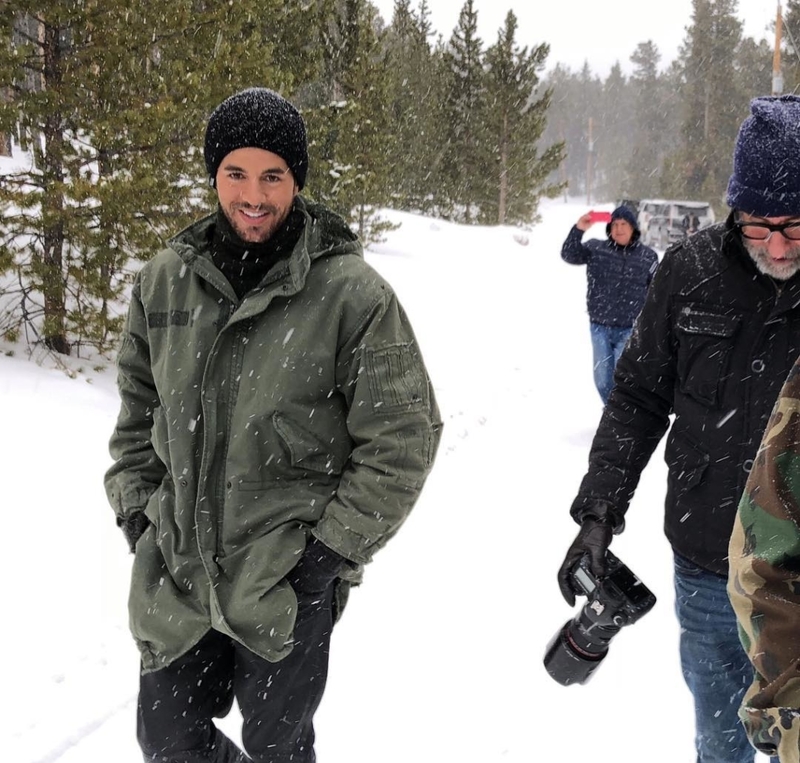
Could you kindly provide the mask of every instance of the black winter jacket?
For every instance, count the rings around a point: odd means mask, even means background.
[[[582,244],[583,231],[574,226],[563,244],[561,254],[563,260],[570,264],[587,265],[587,307],[591,322],[608,326],[627,328],[632,327],[644,303],[646,293],[658,262],[657,254],[638,240],[639,234],[636,230],[632,243],[625,247],[620,246],[611,239],[591,239]]]
[[[620,532],[625,513],[646,463],[675,415],[665,450],[668,473],[665,530],[674,551],[705,569],[723,575],[727,574],[727,549],[736,509],[777,394],[800,351],[800,274],[782,283],[758,272],[729,216],[727,221],[704,230],[669,249],[658,268],[643,309],[615,371],[615,383],[592,444],[589,468],[570,512],[579,523],[585,516],[607,517]]]

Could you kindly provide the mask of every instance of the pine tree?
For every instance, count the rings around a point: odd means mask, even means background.
[[[588,63],[585,62],[578,77],[578,90],[583,116],[582,123],[583,139],[581,147],[584,158],[582,179],[588,202],[597,198],[597,191],[594,180],[597,175],[597,156],[595,148],[598,132],[598,115],[602,113],[603,85],[598,76],[593,73]]]
[[[597,175],[595,180],[596,194],[598,198],[616,199],[623,197],[631,198],[626,188],[626,170],[635,128],[633,113],[633,101],[630,95],[630,86],[622,71],[620,64],[616,62],[612,67],[608,76],[603,84],[602,98],[599,104],[595,144]]]
[[[650,198],[662,195],[661,180],[664,163],[679,145],[675,136],[679,134],[683,118],[683,108],[679,83],[676,72],[659,74],[660,54],[657,47],[650,39],[638,45],[630,59],[635,68],[630,80],[630,102],[635,123],[626,166],[626,188],[629,198]]]
[[[604,113],[603,98],[603,83],[591,70],[586,62],[579,73],[574,73],[568,68],[557,64],[547,77],[544,84],[553,91],[551,106],[548,113],[548,125],[544,134],[544,142],[549,143],[564,141],[566,156],[559,176],[552,181],[567,182],[570,195],[587,194],[590,175],[595,176],[597,171],[596,156],[594,152],[594,142],[598,136],[597,121],[598,115]]]
[[[657,173],[664,157],[654,147],[659,146],[662,127],[662,114],[661,105],[657,96],[659,79],[658,66],[661,56],[657,47],[650,39],[639,44],[629,59],[635,67],[631,79],[632,109],[636,124],[635,137],[631,144],[627,167],[627,187],[630,197],[640,199],[656,196]]]
[[[781,59],[784,82],[784,93],[797,93],[800,88],[800,0],[786,0],[783,4],[783,23],[782,46],[784,53]],[[759,95],[765,95],[771,92],[771,76],[769,88],[763,88]],[[770,72],[772,67],[770,63]]]
[[[541,44],[528,53],[527,47],[520,49],[516,42],[517,20],[513,12],[509,11],[496,43],[486,51],[486,121],[487,139],[493,142],[494,160],[490,166],[494,171],[494,194],[480,203],[480,218],[482,222],[530,224],[536,220],[538,203],[542,195],[552,197],[562,190],[561,186],[546,183],[548,176],[555,171],[563,158],[563,143],[557,143],[539,154],[536,148],[544,131],[552,94],[547,88],[539,92],[539,73],[544,67],[549,50],[549,45]]]
[[[314,171],[309,193],[337,211],[353,224],[361,238],[367,242],[380,240],[380,234],[393,226],[380,217],[379,209],[391,203],[390,187],[388,85],[386,58],[377,32],[378,21],[374,7],[364,0],[344,0],[321,5],[320,22],[324,31],[323,60],[323,78],[318,87],[317,105],[307,113],[310,138],[310,158]]]
[[[736,67],[738,74],[738,80],[743,99],[749,102],[751,98],[770,94],[772,87],[773,48],[766,40],[762,40],[757,43],[750,37],[746,37],[742,41],[736,57]],[[792,87],[785,91],[792,92],[796,89]],[[788,78],[784,77],[785,85]]]
[[[544,85],[552,91],[551,105],[548,111],[548,121],[543,136],[543,142],[548,143],[564,142],[566,155],[557,173],[551,178],[551,182],[561,182],[565,187],[565,201],[568,193],[577,194],[583,186],[586,164],[585,141],[585,125],[582,102],[579,93],[579,86],[576,75],[567,67],[557,63],[544,79]]]
[[[122,320],[120,300],[129,277],[129,260],[149,257],[162,246],[165,238],[196,215],[199,181],[203,177],[201,144],[205,122],[212,107],[240,86],[263,80],[282,90],[291,84],[290,76],[271,64],[272,46],[264,35],[264,21],[280,18],[284,5],[274,0],[239,3],[237,7],[207,2],[139,0],[134,11],[129,3],[91,0],[81,2],[9,0],[0,6],[0,78],[10,84],[8,99],[0,103],[0,129],[33,155],[33,167],[4,178],[0,189],[0,260],[6,273],[4,331],[11,337],[23,330],[50,349],[66,354],[85,345],[108,351]]]
[[[683,94],[685,109],[683,128],[683,145],[673,166],[677,173],[676,191],[689,198],[707,199],[720,208],[730,173],[730,159],[742,114],[742,102],[737,85],[736,57],[742,37],[742,25],[736,16],[736,0],[693,0],[693,15],[681,53],[681,61],[684,81]]]
[[[389,80],[390,129],[392,137],[390,153],[392,186],[392,204],[399,208],[424,212],[431,211],[436,193],[437,181],[443,153],[440,137],[444,116],[442,108],[444,97],[441,57],[435,54],[429,41],[431,31],[427,4],[423,1],[418,12],[412,11],[410,0],[396,0],[392,21],[385,39]]]
[[[477,14],[473,0],[467,0],[460,13],[457,25],[452,34],[444,54],[447,81],[444,134],[446,144],[442,165],[441,183],[439,188],[441,213],[446,217],[468,223],[473,222],[482,202],[487,198],[491,184],[487,184],[487,177],[483,169],[491,162],[491,148],[486,133],[486,88],[483,67],[483,44],[477,33]]]

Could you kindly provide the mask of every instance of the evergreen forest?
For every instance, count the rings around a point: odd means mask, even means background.
[[[637,44],[627,76],[618,63],[604,79],[594,73],[588,61],[579,72],[552,61],[547,40],[521,40],[513,9],[491,40],[478,35],[479,0],[466,0],[447,35],[431,27],[429,0],[395,0],[392,18],[384,19],[369,0],[238,0],[232,4],[201,0],[3,0],[0,11],[0,154],[25,153],[32,160],[0,175],[0,338],[65,354],[110,354],[118,339],[131,277],[173,235],[216,204],[203,164],[202,141],[208,114],[229,94],[252,85],[271,87],[291,100],[303,113],[309,132],[310,169],[305,194],[341,213],[366,243],[378,241],[391,224],[379,215],[383,207],[418,212],[466,224],[534,226],[540,199],[568,194],[603,200],[662,196],[706,199],[722,212],[734,138],[752,97],[771,93],[773,45],[743,36],[736,0],[694,0],[678,59],[666,63],[650,39]],[[785,2],[784,92],[793,92],[800,82],[800,58],[791,31],[800,36],[800,0]]]

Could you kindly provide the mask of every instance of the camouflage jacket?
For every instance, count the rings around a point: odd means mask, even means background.
[[[767,755],[779,755],[781,763],[798,763],[800,759],[800,358],[790,373],[776,403],[739,506],[730,543],[730,570],[728,590],[738,620],[741,641],[754,667],[754,682],[746,694],[739,714],[754,746]]]

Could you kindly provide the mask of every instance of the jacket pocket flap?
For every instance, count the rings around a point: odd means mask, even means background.
[[[691,307],[682,307],[677,318],[677,327],[687,333],[729,338],[735,334],[741,320],[740,316],[720,314]]]
[[[289,451],[292,466],[307,469],[325,474],[339,474],[343,471],[344,465],[340,459],[313,433],[290,418],[276,411],[272,416],[273,425]]]

